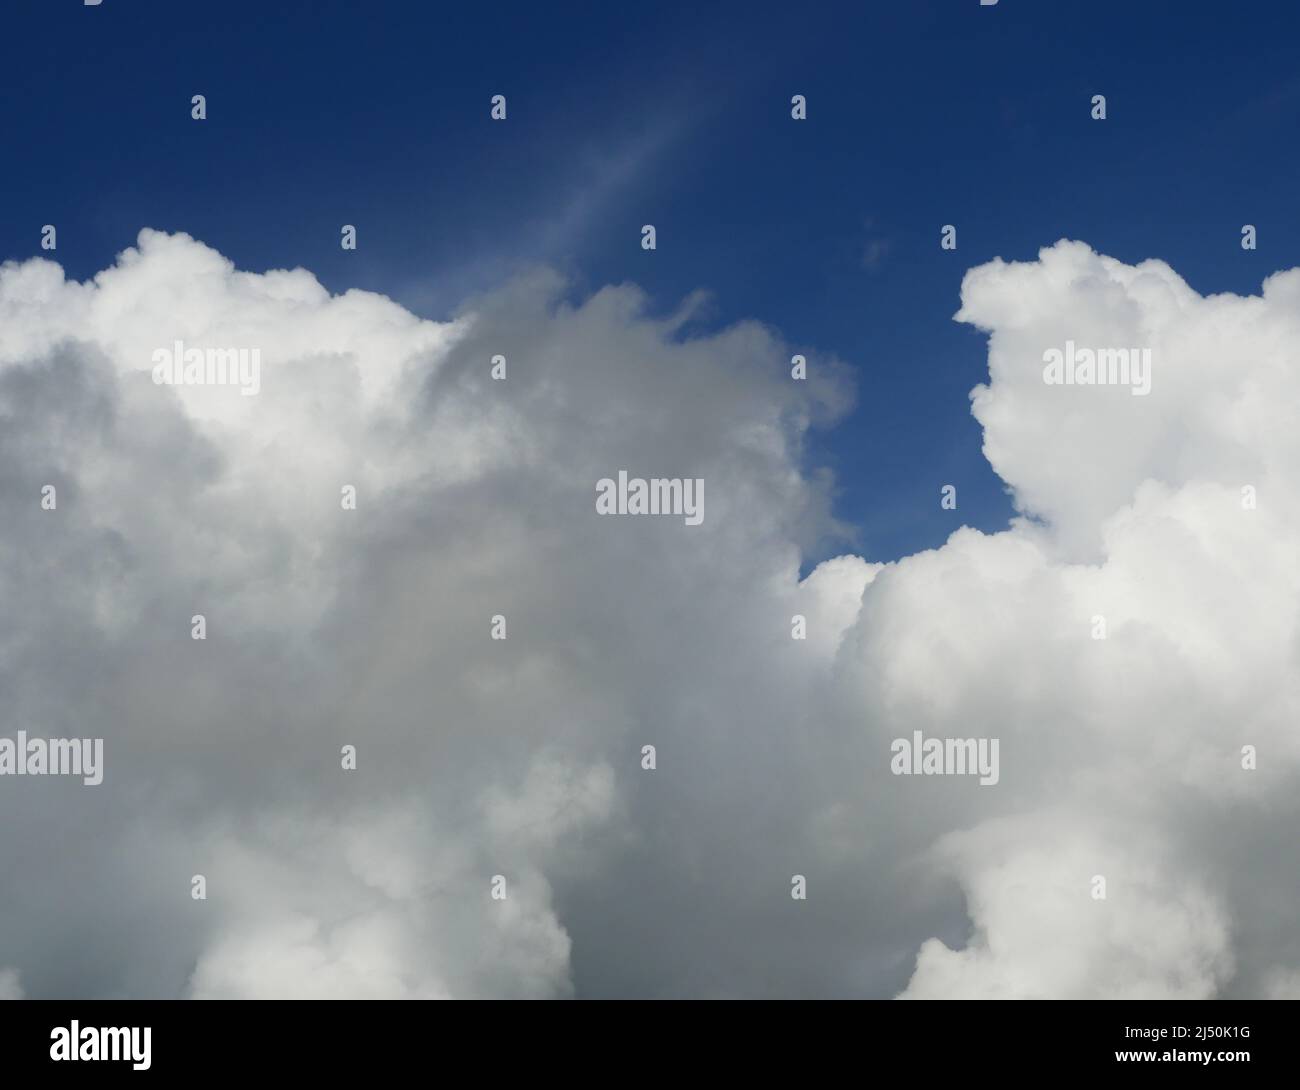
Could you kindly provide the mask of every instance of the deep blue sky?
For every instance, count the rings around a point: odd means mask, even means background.
[[[189,232],[251,270],[306,265],[333,291],[357,286],[389,293],[417,312],[438,319],[521,264],[550,262],[573,276],[577,294],[629,279],[645,287],[660,311],[701,287],[713,295],[710,323],[758,317],[816,359],[834,353],[859,372],[859,407],[815,452],[840,478],[839,514],[863,530],[859,548],[877,560],[940,544],[958,521],[938,507],[939,484],[959,485],[959,521],[991,530],[1004,526],[1012,508],[982,456],[967,393],[986,373],[982,337],[952,322],[963,271],[990,258],[1025,259],[1064,235],[1126,260],[1163,257],[1201,291],[1256,291],[1264,275],[1300,261],[1298,140],[1300,23],[1294,5],[1264,2],[1047,0],[900,0],[888,3],[473,5],[341,0],[110,0],[88,9],[78,0],[7,0],[0,21],[0,258],[37,255],[42,223],[59,227],[58,261],[77,279],[101,269],[146,226]],[[487,118],[492,93],[508,95],[510,118],[503,126]],[[358,252],[339,250],[340,224],[359,226]],[[639,226],[657,225],[659,250],[641,252]],[[809,121],[790,120],[791,94],[808,96]],[[1259,250],[1240,250],[1241,224],[1258,225]],[[958,226],[958,251],[939,250],[942,224]],[[1091,94],[1107,95],[1109,120],[1090,120]],[[208,121],[189,119],[193,93],[207,95]]]

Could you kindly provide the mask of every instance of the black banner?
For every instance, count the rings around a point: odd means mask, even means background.
[[[792,1078],[833,1073],[955,1075],[1112,1074],[1129,1067],[1142,1078],[1201,1071],[1235,1084],[1257,1075],[1288,1076],[1293,1069],[1295,1008],[1287,1003],[1061,1002],[960,1003],[956,1002],[535,1003],[483,1002],[22,1002],[6,1004],[0,1030],[7,1086],[29,1085],[23,1079],[51,1077],[158,1079],[273,1074],[367,1079],[446,1075],[583,1076],[621,1082],[630,1073],[667,1077]]]

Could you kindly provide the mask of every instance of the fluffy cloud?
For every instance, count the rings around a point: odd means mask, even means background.
[[[1300,600],[1295,437],[1278,410],[1296,396],[1297,373],[1287,360],[1300,338],[1296,272],[1270,277],[1260,298],[1199,297],[1161,261],[1130,267],[1074,243],[1059,243],[1028,264],[991,263],[967,274],[959,317],[990,332],[990,383],[972,393],[988,455],[1027,518],[993,538],[960,532],[939,552],[905,560],[876,584],[880,617],[860,626],[849,669],[864,700],[891,693],[883,720],[916,720],[930,734],[978,732],[1001,735],[1006,791],[979,813],[963,807],[960,833],[941,834],[940,867],[962,882],[974,932],[958,952],[935,940],[923,945],[906,995],[1197,997],[1268,992],[1260,978],[1274,958],[1295,964],[1297,934],[1287,916],[1300,854],[1278,834],[1294,820],[1300,702],[1296,603]],[[1150,346],[1153,357],[1152,393],[1133,398],[1125,388],[1046,385],[1042,378],[1043,352],[1067,339],[1095,346]],[[1108,899],[1092,902],[1085,891],[1093,874],[1107,878]],[[1104,616],[1108,638],[1093,641],[1090,624]],[[1242,768],[1247,745],[1258,753],[1258,769]],[[939,685],[922,682],[927,660]]]
[[[445,323],[425,321],[373,293],[328,294],[305,270],[246,273],[187,236],[147,232],[106,271],[79,285],[42,259],[0,269],[0,610],[0,678],[7,696],[2,733],[105,737],[105,784],[91,789],[45,778],[0,782],[0,868],[15,874],[0,951],[33,996],[1118,995],[1286,994],[1300,965],[1293,904],[1297,769],[1295,433],[1282,426],[1298,380],[1286,354],[1300,339],[1300,272],[1273,276],[1259,299],[1201,298],[1160,262],[1131,267],[1063,242],[1021,266],[994,262],[967,275],[958,318],[989,332],[990,383],[972,394],[989,458],[1025,516],[996,536],[961,529],[942,548],[891,562],[843,555],[799,579],[800,556],[839,537],[826,477],[805,465],[804,437],[851,405],[847,370],[819,360],[806,384],[789,380],[787,346],[757,323],[692,335],[692,307],[654,319],[633,287],[607,288],[576,304],[544,270],[502,286]],[[595,481],[618,473],[706,479],[705,524],[595,515]],[[1042,351],[1065,342],[1153,348],[1152,392],[1043,385]],[[890,740],[912,733],[1001,739],[1001,782],[890,775]],[[151,352],[174,343],[261,349],[261,392],[152,382]],[[808,901],[790,899],[791,874],[808,877]],[[208,900],[190,900],[192,874],[207,877]],[[793,614],[807,616],[808,640],[790,640]],[[340,769],[341,746],[358,746],[357,770]],[[495,354],[508,358],[507,382],[488,377]],[[58,510],[40,510],[44,484],[57,486]],[[202,613],[209,638],[190,640],[190,616]],[[488,636],[494,614],[507,616],[508,640]],[[1241,746],[1257,746],[1258,769],[1241,769]],[[641,746],[653,744],[658,768],[642,771]],[[341,509],[342,486],[357,488],[357,510]]]

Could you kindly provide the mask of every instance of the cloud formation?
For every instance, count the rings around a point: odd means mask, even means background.
[[[1287,832],[1297,816],[1297,437],[1284,418],[1297,390],[1289,346],[1300,343],[1300,270],[1270,277],[1260,298],[1200,297],[1160,261],[1131,267],[1063,241],[1026,264],[989,263],[967,274],[958,318],[989,333],[990,381],[972,393],[988,456],[1024,516],[994,536],[960,528],[942,548],[895,560],[839,556],[799,579],[801,555],[845,536],[831,512],[831,479],[807,464],[807,433],[840,420],[853,403],[849,369],[823,358],[797,383],[779,335],[756,323],[692,333],[692,305],[655,319],[633,286],[608,287],[575,304],[556,275],[540,270],[469,302],[454,321],[431,323],[370,292],[332,296],[305,270],[246,273],[190,237],[145,231],[111,268],[78,285],[45,259],[0,268],[0,591],[4,732],[105,738],[105,783],[93,789],[45,778],[0,780],[0,868],[23,879],[4,890],[0,957],[31,996],[514,996],[625,995],[1184,996],[1289,994],[1300,968],[1293,908],[1300,855]],[[1042,352],[1065,342],[1152,348],[1152,394],[1042,383]],[[890,741],[913,733],[1001,739],[999,784],[890,774]],[[706,480],[704,522],[596,515],[595,484],[618,473]],[[175,343],[261,349],[261,390],[154,384],[150,353]],[[193,874],[206,876],[208,900],[190,899]],[[793,874],[807,877],[808,900],[791,900]],[[492,356],[507,357],[507,381],[490,378]],[[807,617],[807,640],[791,640],[793,615]],[[57,510],[41,510],[42,486],[56,486]],[[344,745],[357,746],[356,771],[339,767]],[[490,638],[492,616],[507,618],[508,639]],[[207,640],[190,639],[194,614],[205,615]]]

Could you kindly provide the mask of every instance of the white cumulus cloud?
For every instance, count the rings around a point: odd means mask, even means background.
[[[846,537],[831,513],[831,480],[807,463],[806,436],[850,409],[850,371],[822,358],[796,383],[780,336],[756,322],[691,334],[691,308],[652,318],[635,287],[609,287],[575,303],[556,274],[538,270],[471,301],[452,321],[430,322],[371,292],[330,295],[307,270],[248,273],[188,236],[147,231],[112,266],[82,285],[45,259],[0,267],[0,680],[7,697],[0,733],[105,738],[105,783],[96,789],[39,777],[0,784],[0,869],[24,878],[7,896],[0,960],[30,996],[330,996],[813,995],[1177,997],[1290,994],[1300,963],[1294,907],[1298,770],[1299,441],[1286,416],[1299,391],[1300,270],[1270,277],[1258,298],[1201,297],[1161,261],[1129,266],[1065,241],[1018,265],[994,261],[967,274],[958,318],[988,333],[990,380],[971,395],[989,459],[1023,515],[997,535],[960,529],[940,548],[901,558],[838,556],[800,580],[800,557]],[[618,473],[705,479],[705,522],[597,516],[594,483]],[[1043,383],[1043,352],[1066,343],[1152,349],[1152,392]],[[175,343],[261,350],[261,391],[154,384],[150,354]],[[1000,782],[890,774],[890,743],[912,736],[1000,739]],[[791,875],[807,877],[808,900],[790,899]],[[190,639],[192,615],[205,615],[207,640]],[[340,768],[342,746],[357,746],[356,771]],[[508,380],[489,377],[496,354],[508,358]],[[807,640],[791,640],[793,615],[807,617]],[[489,638],[496,614],[508,618],[508,639]],[[57,510],[40,509],[44,485],[57,487]]]

